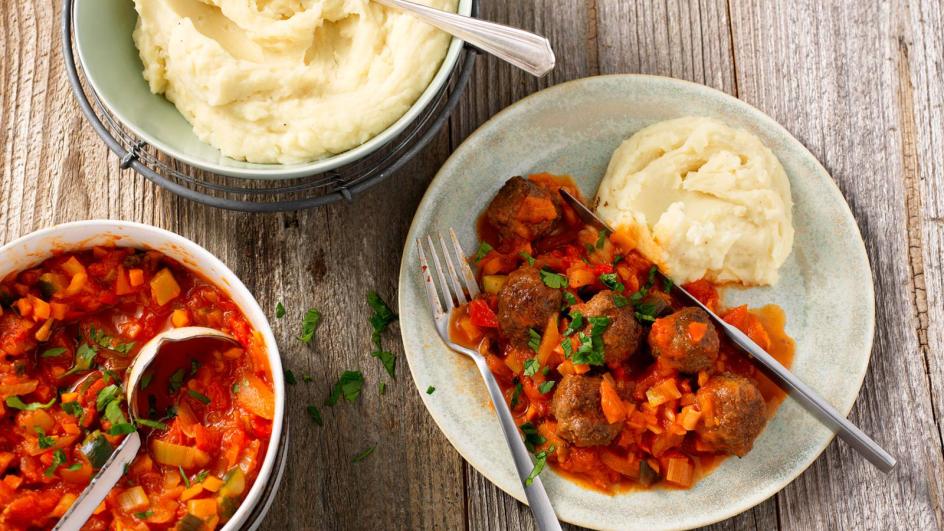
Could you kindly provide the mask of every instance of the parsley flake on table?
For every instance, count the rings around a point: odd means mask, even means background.
[[[427,395],[431,395],[435,392],[436,388],[433,386],[428,386],[426,393]]]
[[[322,319],[322,315],[320,311],[314,308],[308,310],[303,318],[302,325],[302,330],[298,339],[304,343],[309,344],[314,339],[316,331],[320,324]]]
[[[290,385],[297,385],[297,380],[293,372],[289,369],[285,369],[283,371],[286,383]]]
[[[477,263],[481,261],[487,254],[493,250],[493,247],[489,244],[485,242],[481,242],[473,258],[473,262]]]
[[[382,362],[384,368],[391,378],[395,378],[395,373],[396,357],[392,352],[386,351],[374,351],[370,355],[377,358]]]
[[[529,337],[528,346],[532,351],[537,352],[540,346],[541,338],[541,334],[531,327],[529,330]]]
[[[623,284],[621,283],[617,274],[615,273],[607,273],[599,275],[600,282],[605,286],[610,289],[617,292],[621,292],[625,289]]]
[[[380,334],[384,332],[390,324],[398,319],[398,317],[383,300],[376,291],[370,291],[367,296],[368,304],[373,312],[369,319],[371,325],[373,329],[372,339],[378,350],[380,350]]]
[[[567,276],[544,269],[541,269],[540,274],[541,278],[545,285],[554,289],[562,289],[568,287],[568,281]]]
[[[353,464],[364,460],[371,455],[374,451],[376,447],[370,447],[365,450],[354,456],[352,460]]]
[[[382,381],[378,383],[378,391],[380,395],[384,395],[386,390],[386,383]]]
[[[359,371],[345,371],[333,387],[329,396],[324,405],[332,406],[336,405],[342,395],[347,401],[352,402],[358,398],[362,389],[364,382],[363,374]]]
[[[276,310],[275,314],[277,319],[281,319],[286,314],[284,306],[282,302],[278,302],[276,306]]]
[[[306,409],[309,417],[313,422],[319,426],[323,426],[323,421],[321,413],[318,407],[314,405],[308,405]]]

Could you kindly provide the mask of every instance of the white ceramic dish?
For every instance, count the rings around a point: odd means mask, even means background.
[[[134,222],[107,220],[91,220],[63,224],[31,233],[0,247],[0,277],[34,266],[52,256],[53,250],[64,251],[85,249],[98,245],[107,245],[155,250],[161,252],[200,274],[228,294],[243,312],[255,330],[262,334],[271,370],[276,401],[271,437],[266,455],[256,480],[245,498],[231,519],[222,529],[228,531],[243,528],[257,504],[272,503],[263,494],[271,482],[273,491],[281,479],[280,470],[276,469],[276,461],[284,431],[285,395],[283,371],[277,345],[265,314],[247,288],[226,265],[202,247],[183,237],[162,229]]]
[[[508,177],[544,171],[572,176],[586,197],[593,197],[615,147],[634,132],[657,121],[691,115],[710,116],[756,134],[780,158],[791,181],[794,204],[795,245],[776,287],[724,292],[726,304],[779,304],[787,314],[787,333],[798,342],[792,370],[846,415],[857,397],[869,361],[874,328],[874,295],[868,259],[856,223],[837,186],[811,153],[785,129],[750,105],[707,87],[669,78],[624,75],[588,78],[559,85],[525,98],[492,118],[465,141],[441,168],[419,206],[404,248],[399,285],[399,308],[402,337],[413,379],[431,415],[459,453],[497,486],[524,502],[523,492],[479,375],[469,361],[445,348],[433,327],[418,265],[415,242],[418,237],[455,227],[465,250],[471,255],[476,246],[475,220]],[[609,495],[583,488],[548,469],[541,475],[560,519],[587,527],[607,529],[671,529],[699,527],[736,515],[775,494],[803,472],[826,447],[835,435],[788,398],[744,459],[731,458],[689,490],[655,490]],[[428,395],[422,392],[429,384],[451,392]]]
[[[434,99],[450,78],[464,42],[453,38],[442,63],[428,86],[405,114],[383,131],[357,147],[329,157],[307,163],[287,165],[250,163],[225,157],[215,148],[201,141],[193,132],[192,127],[173,105],[161,95],[152,94],[142,75],[143,67],[132,37],[137,17],[132,0],[75,0],[74,25],[75,42],[81,66],[91,87],[104,106],[126,127],[139,138],[177,160],[200,169],[227,176],[258,179],[290,179],[322,173],[359,160],[372,153],[404,131]],[[458,14],[471,15],[472,0],[459,0]]]

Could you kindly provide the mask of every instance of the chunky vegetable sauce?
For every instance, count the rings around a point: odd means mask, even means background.
[[[52,528],[128,432],[141,430],[144,446],[119,483],[97,510],[84,529],[213,529],[227,522],[256,478],[271,436],[274,402],[272,379],[262,340],[233,301],[215,287],[160,252],[121,248],[100,248],[58,255],[31,269],[7,276],[0,286],[0,529]],[[162,330],[190,325],[211,327],[232,335],[241,347],[213,341],[195,346],[191,352],[169,352],[141,380],[138,426],[132,425],[125,400],[124,375],[141,346]]]
[[[536,463],[532,478],[547,464],[580,482],[602,490],[660,485],[687,489],[728,455],[745,455],[785,395],[715,328],[704,311],[687,303],[644,257],[633,250],[628,234],[606,234],[583,224],[557,192],[561,186],[578,195],[569,179],[543,174],[508,180],[479,221],[481,244],[475,257],[483,294],[454,312],[451,333],[456,341],[479,349],[499,382]],[[744,307],[722,308],[716,287],[702,280],[684,286],[689,292],[788,366],[792,359],[793,342],[783,333],[783,312],[772,306],[755,312]]]

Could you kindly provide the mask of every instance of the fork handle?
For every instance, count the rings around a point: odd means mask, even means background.
[[[498,414],[502,430],[511,453],[523,488],[538,529],[542,531],[560,531],[561,527],[539,476],[535,478],[530,486],[525,486],[525,481],[534,466],[529,455],[501,389],[483,357],[474,352],[473,358],[485,382],[492,402]]]

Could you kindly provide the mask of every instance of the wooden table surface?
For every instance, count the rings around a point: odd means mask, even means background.
[[[373,389],[386,377],[371,352],[366,293],[374,288],[394,304],[401,247],[415,208],[431,178],[452,150],[491,115],[525,95],[562,81],[599,74],[642,73],[682,78],[720,89],[755,105],[785,126],[821,160],[845,195],[865,240],[877,290],[877,328],[870,369],[850,418],[898,457],[900,465],[890,476],[880,475],[841,442],[833,442],[817,462],[778,495],[717,527],[772,529],[944,528],[944,466],[941,417],[944,412],[944,187],[944,17],[940,0],[753,2],[735,0],[647,1],[623,0],[483,0],[483,17],[547,34],[558,55],[558,69],[540,82],[492,59],[479,58],[472,82],[449,123],[426,150],[397,175],[348,204],[278,215],[250,215],[213,209],[181,199],[124,170],[89,127],[72,98],[60,55],[59,0],[2,0],[0,12],[0,244],[55,223],[92,218],[130,219],[170,229],[204,246],[230,266],[270,313],[283,300],[288,316],[273,323],[286,366],[315,380],[289,388],[288,412],[293,422],[290,461],[281,489],[264,529],[530,529],[534,526],[527,508],[498,490],[462,460],[430,419],[410,378],[395,331],[385,341],[401,359],[397,379],[381,397]],[[357,368],[365,372],[369,389],[358,402],[324,410],[324,428],[308,423],[304,405],[321,402],[341,371]],[[295,340],[301,318],[308,306],[322,309],[326,319],[311,348]],[[351,463],[353,455],[373,445],[377,451],[363,462]]]

